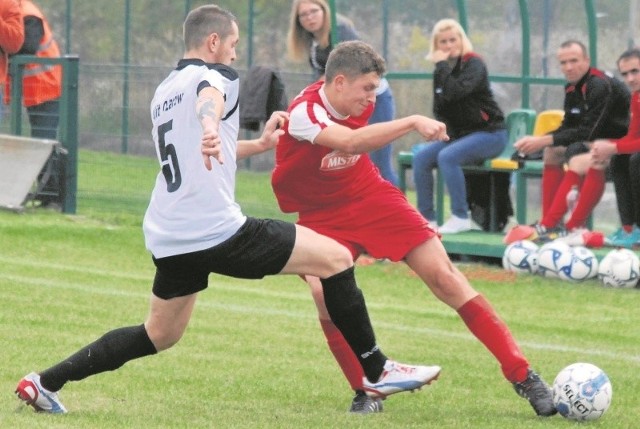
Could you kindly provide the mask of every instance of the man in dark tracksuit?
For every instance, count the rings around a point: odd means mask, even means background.
[[[629,121],[629,109],[630,95],[628,89],[618,80],[595,68],[591,67],[586,48],[581,42],[570,40],[561,44],[557,55],[562,71],[568,82],[565,87],[564,116],[563,122],[557,130],[543,136],[526,136],[517,141],[514,145],[521,155],[527,155],[543,149],[544,166],[542,180],[542,209],[543,221],[560,193],[559,190],[565,176],[564,164],[575,156],[588,152],[591,141],[602,138],[620,138],[626,134]],[[595,201],[585,201],[585,206],[595,206],[604,191],[605,179],[605,166],[572,170],[570,165],[568,180],[564,180],[569,190],[574,186],[582,189],[583,198],[587,197]],[[556,225],[547,225],[548,228]]]

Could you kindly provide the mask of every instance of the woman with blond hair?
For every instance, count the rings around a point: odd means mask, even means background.
[[[505,148],[508,138],[503,113],[494,98],[490,87],[486,65],[480,56],[473,52],[473,47],[462,26],[454,19],[444,19],[437,22],[432,31],[430,51],[426,58],[435,64],[433,76],[433,110],[435,118],[445,123],[450,140],[430,142],[415,154],[413,164],[418,208],[424,217],[435,225],[436,219],[433,198],[434,177],[432,173],[435,168],[439,169],[444,179],[450,196],[452,217],[438,229],[442,234],[463,232],[471,229],[465,179],[462,169],[462,165],[474,165],[499,155]]]
[[[313,71],[314,79],[323,79],[326,64],[329,54],[333,48],[331,40],[331,13],[328,3],[324,0],[294,0],[292,4],[288,37],[288,52],[290,59],[296,62],[302,62],[308,60]],[[369,123],[387,122],[395,118],[395,105],[392,92],[387,80],[383,78],[376,93],[376,101],[374,111],[370,118]],[[396,186],[398,179],[392,163],[392,145],[390,144],[371,152],[369,156],[380,172],[381,176]],[[339,42],[360,39],[352,22],[343,15],[337,14],[337,38]]]

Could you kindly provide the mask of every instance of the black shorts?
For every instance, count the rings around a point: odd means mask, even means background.
[[[565,154],[565,162],[569,162],[570,159],[574,156],[589,152],[591,144],[590,142],[575,142],[568,145]]]
[[[293,250],[296,236],[295,225],[284,221],[248,217],[244,225],[230,238],[221,244],[205,250],[161,258],[153,258],[156,270],[152,293],[159,298],[166,299],[193,294],[207,288],[209,273],[215,273],[237,278],[258,279],[280,273],[289,259]]]

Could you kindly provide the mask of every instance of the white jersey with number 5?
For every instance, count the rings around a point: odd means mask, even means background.
[[[236,150],[239,126],[239,79],[236,71],[228,66],[207,64],[200,60],[190,59],[180,61],[177,68],[158,86],[151,104],[152,134],[161,170],[158,175],[144,219],[143,227],[147,249],[157,258],[203,250],[221,243],[229,238],[242,226],[246,219],[235,199]],[[205,167],[201,153],[202,129],[195,110],[198,91],[205,86],[211,86],[219,90],[225,97],[224,115],[219,128],[225,162],[222,166],[212,158],[213,169],[209,172]]]

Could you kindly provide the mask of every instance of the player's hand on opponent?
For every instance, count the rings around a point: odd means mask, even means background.
[[[282,129],[285,123],[289,118],[289,114],[284,111],[275,111],[267,121],[260,139],[260,143],[263,147],[265,151],[272,149],[277,145],[280,136],[284,134],[284,130]]]
[[[428,141],[436,140],[441,141],[448,141],[449,137],[446,131],[446,125],[442,122],[436,120],[425,116],[418,115],[416,125],[415,123],[415,128],[418,133]]]
[[[218,133],[217,127],[213,126],[204,128],[201,143],[201,151],[205,166],[209,170],[213,169],[211,159],[212,157],[217,160],[219,164],[224,164],[224,157],[222,151],[221,139]]]

